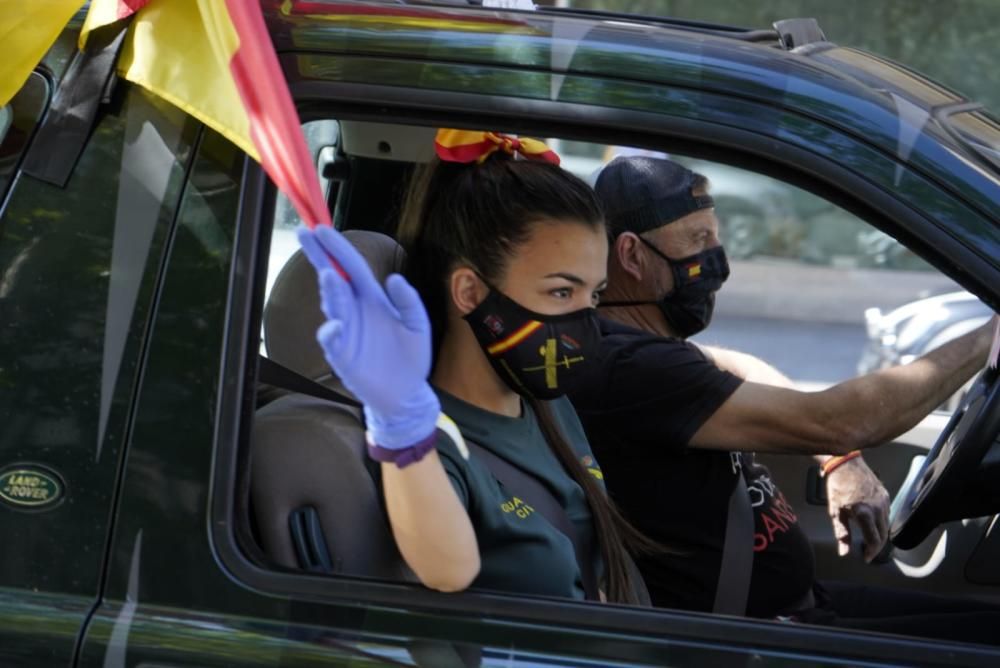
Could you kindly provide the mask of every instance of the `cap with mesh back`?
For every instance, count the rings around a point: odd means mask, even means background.
[[[626,231],[638,234],[657,228],[681,218],[695,211],[714,206],[712,198],[707,195],[695,196],[692,192],[698,178],[694,172],[670,160],[640,156],[617,157],[602,169],[595,184],[595,190],[604,208],[609,233],[613,238]]]

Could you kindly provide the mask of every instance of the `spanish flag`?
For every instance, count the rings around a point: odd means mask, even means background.
[[[122,77],[164,98],[227,137],[255,159],[292,202],[307,226],[332,223],[320,190],[318,176],[305,143],[297,114],[262,17],[259,0],[92,0],[79,41],[83,49],[92,30],[134,15],[117,68]],[[83,0],[0,0],[0,39],[12,56],[0,64],[0,105],[6,104],[22,85],[73,14],[83,5]]]
[[[55,41],[63,28],[83,4],[83,0],[33,0],[29,2],[22,0],[0,0],[0,42],[3,46],[3,58],[0,62],[0,107],[5,106],[25,83],[35,67]]]

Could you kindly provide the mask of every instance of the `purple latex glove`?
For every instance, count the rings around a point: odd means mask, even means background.
[[[426,311],[417,292],[400,274],[387,277],[383,291],[365,259],[342,234],[327,226],[318,226],[313,230],[299,228],[298,236],[304,252],[318,272],[321,307],[328,320],[318,329],[317,338],[328,363],[346,387],[363,403],[369,432],[375,444],[388,449],[405,448],[424,440],[434,432],[441,405],[427,381],[431,365],[431,328]],[[330,264],[330,256],[337,261],[349,277],[349,282],[340,276]]]

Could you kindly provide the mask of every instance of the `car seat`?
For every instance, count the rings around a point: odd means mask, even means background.
[[[360,411],[355,407],[293,392],[272,401],[257,411],[252,428],[249,463],[249,498],[258,540],[266,558],[279,566],[310,571],[409,580],[415,580],[399,554],[391,534],[376,481],[378,470],[367,458]],[[324,318],[320,310],[315,271],[300,250],[295,253],[281,270],[273,286],[262,318],[268,358],[308,378],[348,395],[328,368],[314,334]],[[380,281],[399,267],[404,253],[390,237],[372,232],[350,231],[344,233],[365,257]]]

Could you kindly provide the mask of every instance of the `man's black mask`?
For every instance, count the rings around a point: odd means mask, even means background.
[[[665,261],[671,270],[674,281],[674,289],[655,301],[602,302],[601,306],[620,306],[646,304],[654,304],[658,306],[673,331],[681,338],[687,338],[704,330],[711,322],[715,301],[715,294],[729,277],[730,270],[723,246],[717,246],[688,257],[677,259],[670,258],[644,237],[637,237],[658,256]]]

